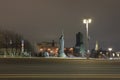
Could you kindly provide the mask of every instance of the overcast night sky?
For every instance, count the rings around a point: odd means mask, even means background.
[[[75,44],[75,34],[80,31],[85,35],[85,24],[82,23],[82,20],[89,17],[92,18],[92,22],[93,23],[89,24],[90,45],[93,49],[96,41],[97,40],[100,46],[104,49],[108,48],[109,47],[113,47],[114,50],[120,51],[120,4],[120,0],[0,0],[0,28],[3,29],[11,30],[23,35],[26,38],[33,42],[37,42],[48,41],[54,40],[58,42],[62,30],[64,30],[65,38],[65,46],[68,47],[73,47]]]

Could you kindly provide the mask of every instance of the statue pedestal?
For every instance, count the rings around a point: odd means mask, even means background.
[[[60,53],[59,52],[58,57],[66,57],[65,53]]]

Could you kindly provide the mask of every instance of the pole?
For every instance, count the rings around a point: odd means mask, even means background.
[[[86,37],[87,35],[86,43],[87,47],[86,45],[87,49],[87,52],[89,52],[89,39],[88,28],[88,21],[86,24]]]
[[[87,55],[87,59],[89,59],[89,40],[88,27],[88,20],[86,23],[86,43]]]
[[[92,20],[90,19],[85,19],[84,18],[83,23],[86,24],[86,51],[87,49],[86,54],[87,52],[86,56],[87,54],[87,59],[89,59],[89,54],[90,56],[89,52],[90,54],[89,45],[89,39],[88,28],[88,24],[91,23]]]

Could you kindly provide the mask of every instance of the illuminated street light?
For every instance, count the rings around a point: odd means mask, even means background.
[[[112,49],[113,48],[108,48],[108,52],[109,50],[111,53]]]
[[[85,19],[84,18],[83,23],[86,24],[86,44],[87,54],[90,52],[89,47],[89,41],[88,28],[88,24],[92,22],[92,19]],[[88,57],[89,57],[89,56],[88,55]]]
[[[50,52],[51,53],[53,53],[52,49]]]
[[[115,57],[115,53],[111,54],[114,56],[112,57]]]
[[[102,54],[102,52],[99,53]]]
[[[119,57],[120,56],[118,52],[117,56]]]
[[[40,48],[40,52],[44,51],[42,50],[44,49]]]
[[[68,49],[71,51],[73,51],[73,48]]]
[[[50,51],[52,49],[49,48],[46,50]]]
[[[83,22],[84,24],[89,23],[93,22],[92,21],[92,19],[84,19]]]
[[[111,53],[112,49],[113,48],[108,48],[108,50],[110,53],[110,58],[112,55]]]

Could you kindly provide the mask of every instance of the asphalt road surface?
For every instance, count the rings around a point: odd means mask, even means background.
[[[25,80],[23,79],[32,80],[120,80],[120,60],[90,60],[72,59],[67,59],[59,58],[61,59],[53,58],[0,58],[0,80]]]

